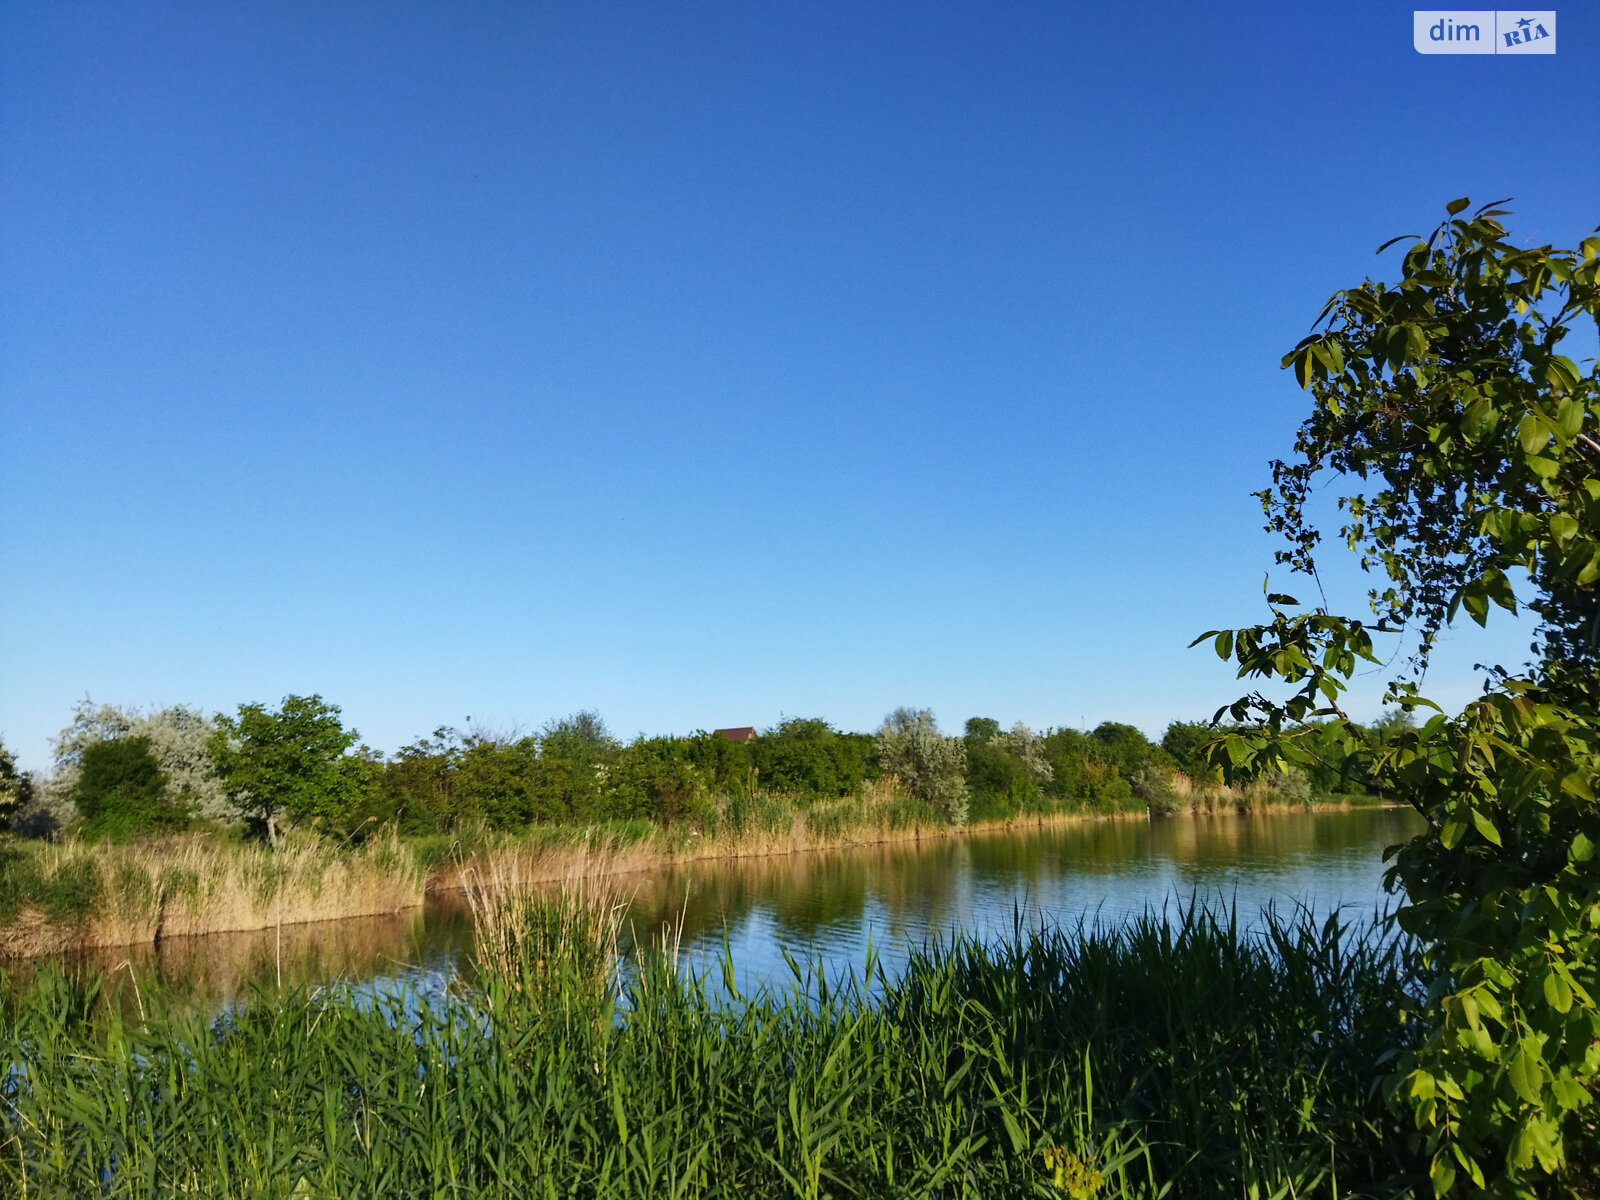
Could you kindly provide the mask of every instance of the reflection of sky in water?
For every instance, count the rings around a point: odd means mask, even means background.
[[[1051,829],[901,843],[755,859],[709,861],[618,880],[622,892],[634,896],[622,945],[654,941],[663,925],[683,924],[681,963],[719,986],[725,936],[740,990],[793,984],[785,950],[804,968],[819,966],[830,979],[867,964],[869,947],[891,977],[901,969],[912,949],[959,932],[990,940],[1009,934],[1018,920],[1025,927],[1121,922],[1150,908],[1172,910],[1191,899],[1236,905],[1241,923],[1249,927],[1269,903],[1286,913],[1299,903],[1324,916],[1338,906],[1357,921],[1393,902],[1382,892],[1382,849],[1415,833],[1421,822],[1409,812],[1363,810],[1340,813],[1076,823]],[[409,913],[126,947],[86,957],[104,969],[158,973],[176,994],[218,1009],[248,993],[250,985],[342,979],[369,995],[406,994],[408,1006],[438,998],[461,967],[471,942],[470,916],[460,898],[445,897]],[[12,982],[21,984],[31,968],[21,963]]]
[[[1394,903],[1382,889],[1383,849],[1415,832],[1417,820],[1405,811],[1359,812],[1086,824],[1028,833],[953,839],[916,847],[903,844],[813,855],[691,865],[641,886],[631,915],[642,941],[657,922],[684,919],[684,963],[716,982],[725,937],[741,991],[793,980],[783,951],[832,978],[866,963],[870,949],[891,977],[903,966],[912,948],[961,932],[987,941],[1009,934],[1019,921],[1025,928],[1099,921],[1113,925],[1152,909],[1173,911],[1193,900],[1236,909],[1241,925],[1252,928],[1268,905],[1287,915],[1302,905],[1321,918],[1336,910],[1359,925]]]

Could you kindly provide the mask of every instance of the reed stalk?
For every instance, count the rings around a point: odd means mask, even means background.
[[[764,1197],[1070,1197],[1118,1200],[1216,1196],[1398,1199],[1426,1186],[1401,1123],[1371,1084],[1406,1031],[1398,1019],[1410,966],[1406,944],[1332,922],[1266,917],[1263,933],[1246,933],[1232,914],[1187,910],[1113,928],[1023,929],[988,944],[961,938],[924,948],[892,979],[872,960],[844,977],[826,977],[796,961],[792,984],[744,996],[684,974],[663,951],[644,955],[600,997],[582,969],[546,972],[539,987],[517,986],[525,965],[554,962],[540,927],[508,957],[481,952],[479,989],[499,991],[486,1012],[482,990],[459,989],[425,999],[400,989],[257,992],[213,1020],[174,1009],[155,986],[143,986],[143,1013],[105,1001],[111,983],[48,974],[0,1020],[0,1193],[23,1195],[393,1196]]]
[[[330,845],[308,835],[290,839],[276,851],[259,846],[218,845],[196,840],[126,846],[69,842],[61,844],[14,844],[4,848],[7,894],[0,899],[12,911],[0,914],[0,957],[27,957],[85,948],[137,945],[163,938],[274,928],[289,924],[395,912],[422,904],[425,880],[415,854],[391,832],[353,848]]]
[[[601,991],[610,987],[615,977],[620,929],[628,902],[616,886],[617,850],[605,842],[588,842],[560,857],[561,873],[552,879],[552,855],[543,848],[518,847],[479,855],[459,869],[474,922],[472,964],[480,977],[491,978],[521,994],[547,994],[570,982]]]

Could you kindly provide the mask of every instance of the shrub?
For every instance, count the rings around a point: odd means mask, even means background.
[[[1189,800],[1188,776],[1151,765],[1144,768],[1135,782],[1134,793],[1144,799],[1150,811],[1162,815],[1175,815],[1187,809]]]
[[[1055,773],[1042,741],[1023,723],[1017,722],[1009,732],[1002,731],[997,720],[975,717],[967,721],[964,741],[966,756],[966,779],[971,799],[971,816],[975,818],[1010,817],[1039,807],[1041,788],[1051,782]]]
[[[18,771],[11,753],[0,742],[0,829],[8,826],[15,815],[24,810],[32,798],[32,780],[27,773]]]
[[[0,922],[13,923],[23,908],[38,909],[50,922],[78,925],[92,914],[102,893],[103,885],[95,859],[87,855],[70,856],[52,872],[43,870],[39,851],[25,846],[0,844]]]
[[[1219,730],[1208,722],[1191,722],[1173,721],[1168,726],[1159,744],[1177,769],[1195,779],[1208,779],[1214,774],[1205,753],[1205,747],[1218,736]]]
[[[91,743],[82,753],[72,798],[83,818],[82,833],[91,839],[126,840],[140,835],[170,833],[183,828],[190,820],[189,811],[170,794],[167,775],[160,768],[146,736],[128,736]]]
[[[962,825],[968,820],[969,798],[965,779],[966,753],[962,740],[944,737],[940,734],[931,711],[900,708],[888,715],[877,735],[875,749],[881,769],[897,777],[910,795],[940,811],[951,824]]]
[[[1061,798],[1080,802],[1095,810],[1106,811],[1122,807],[1132,795],[1131,780],[1123,777],[1115,764],[1107,759],[1105,745],[1074,729],[1052,730],[1040,739],[1042,753],[1051,766],[1052,776],[1048,789],[1051,794]]]
[[[1113,764],[1124,779],[1131,783],[1150,765],[1172,767],[1171,760],[1160,747],[1152,744],[1142,731],[1131,725],[1107,721],[1098,726],[1089,736],[1102,760]]]
[[[751,763],[757,769],[761,787],[812,797],[838,797],[858,792],[868,777],[872,742],[864,736],[839,732],[822,719],[791,718],[784,721],[775,729],[765,731],[748,743]]]
[[[360,735],[342,726],[339,706],[325,703],[319,695],[306,696],[287,695],[277,712],[258,704],[240,704],[236,719],[218,713],[209,747],[224,780],[228,796],[256,823],[275,847],[279,842],[284,821],[315,825],[323,822],[337,829],[377,783],[378,767],[364,756],[349,753]]]
[[[629,805],[658,823],[669,824],[699,820],[709,809],[709,790],[705,778],[690,760],[690,745],[682,738],[660,737],[637,740],[620,755],[617,785],[619,792],[626,793],[632,801]]]
[[[618,796],[612,776],[622,748],[596,712],[585,710],[546,724],[539,738],[539,756],[563,812],[571,819],[585,821],[597,819],[642,817],[646,815],[637,795]]]

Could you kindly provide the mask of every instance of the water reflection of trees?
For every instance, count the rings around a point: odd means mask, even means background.
[[[788,856],[700,862],[642,878],[629,916],[641,937],[682,918],[684,944],[718,940],[724,927],[734,931],[758,912],[770,918],[776,938],[795,944],[808,944],[839,928],[859,926],[872,905],[887,919],[888,932],[959,924],[975,880],[987,891],[1022,897],[1054,894],[1058,884],[1076,877],[1123,877],[1142,864],[1150,880],[1152,903],[1167,900],[1171,876],[1161,866],[1188,880],[1240,866],[1270,866],[1276,871],[1341,855],[1373,856],[1374,847],[1405,839],[1414,831],[1415,818],[1406,812],[1375,810],[1311,817],[1304,814],[1178,817],[1151,821],[1105,821],[920,842],[897,843]]]
[[[768,915],[781,939],[807,943],[829,929],[857,925],[870,904],[881,907],[892,918],[942,919],[954,912],[961,880],[971,875],[971,842],[959,839],[941,839],[759,858],[698,862],[646,877],[635,896],[629,916],[640,936],[663,925],[676,925],[681,913],[684,942],[714,940],[725,926],[735,927],[758,911]]]
[[[158,943],[84,951],[64,958],[7,964],[7,991],[12,999],[26,994],[42,971],[54,965],[81,979],[104,974],[109,988],[120,991],[124,1008],[139,1003],[132,991],[135,983],[147,992],[153,983],[166,998],[210,1012],[247,995],[253,986],[318,986],[334,980],[364,981],[459,951],[470,939],[470,917],[435,910],[431,903],[427,912],[420,908],[388,915],[283,926],[277,929],[162,939]]]
[[[1376,843],[1400,842],[1416,832],[1417,819],[1408,811],[1374,808],[1309,819],[1302,814],[1272,813],[1251,817],[1225,815],[1162,819],[1149,825],[1154,852],[1177,863],[1205,867],[1223,864],[1270,863],[1281,865],[1356,852],[1364,854]]]
[[[1107,900],[1115,911],[1168,901],[1175,890],[1205,890],[1204,878],[1229,879],[1235,867],[1275,877],[1280,890],[1285,876],[1308,883],[1332,860],[1369,864],[1376,879],[1379,849],[1415,833],[1419,819],[1407,811],[1377,810],[1313,816],[1302,814],[1170,818],[1151,821],[1109,821],[762,858],[708,861],[612,880],[620,896],[633,896],[623,949],[682,919],[685,946],[717,944],[725,926],[734,937],[747,927],[794,948],[851,941],[870,920],[880,939],[920,941],[930,931],[1007,921],[1012,904],[1039,903],[1063,920]],[[246,933],[167,939],[158,944],[87,953],[67,962],[68,969],[157,978],[182,1001],[215,1009],[241,996],[251,984],[318,984],[333,978],[364,980],[418,963],[460,959],[471,942],[471,917],[458,897],[437,897],[424,909],[391,916],[282,927]],[[37,965],[8,964],[5,991],[13,996],[29,986]]]

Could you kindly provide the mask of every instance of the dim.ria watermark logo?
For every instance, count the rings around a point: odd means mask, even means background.
[[[1416,10],[1414,14],[1414,47],[1418,53],[1428,54],[1554,54],[1556,50],[1556,14],[1554,10]]]

